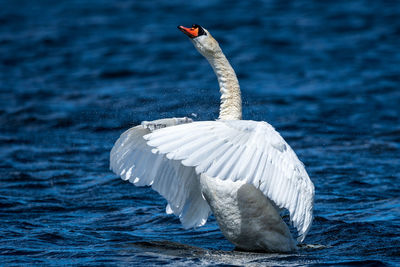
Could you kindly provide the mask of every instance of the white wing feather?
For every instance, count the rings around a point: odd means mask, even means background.
[[[242,180],[252,184],[257,187],[279,207],[288,209],[290,213],[290,219],[299,232],[299,242],[303,241],[311,225],[313,214],[314,187],[302,163],[290,147],[273,127],[265,122],[261,122],[237,120],[238,121],[204,121],[164,128],[145,135],[144,139],[148,140],[148,145],[154,147],[154,157],[160,157],[160,154],[165,154],[168,159],[174,162],[177,169],[182,168],[194,167],[197,174],[201,173],[224,180],[228,179],[233,181]],[[196,177],[193,172],[190,177]],[[181,160],[182,165],[178,164]]]
[[[124,180],[128,180],[137,186],[150,186],[164,197],[169,202],[165,211],[169,214],[173,213],[179,217],[184,227],[188,228],[201,226],[205,224],[210,213],[210,208],[208,204],[204,199],[200,191],[199,178],[193,167],[187,167],[182,165],[179,161],[167,159],[164,155],[151,152],[152,147],[148,146],[143,138],[144,135],[151,133],[151,131],[178,124],[191,122],[191,120],[174,119],[166,119],[150,122],[145,122],[124,132],[116,142],[110,154],[110,168]],[[167,136],[163,140],[167,142],[172,139]]]

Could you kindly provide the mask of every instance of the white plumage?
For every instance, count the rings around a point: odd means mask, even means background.
[[[110,154],[110,168],[123,179],[128,180],[138,186],[149,185],[169,201],[165,212],[177,215],[185,228],[195,227],[204,225],[212,209],[216,217],[225,236],[238,246],[248,249],[263,249],[273,251],[291,251],[292,247],[287,227],[275,211],[265,208],[272,199],[271,205],[289,210],[291,220],[299,233],[299,242],[303,241],[310,228],[313,217],[313,209],[314,187],[303,165],[291,148],[274,128],[267,123],[240,119],[241,115],[241,105],[236,98],[240,98],[240,90],[233,70],[220,50],[219,46],[204,28],[205,35],[192,38],[194,45],[211,63],[219,79],[222,94],[220,120],[212,121],[193,122],[186,118],[165,119],[143,123],[126,131],[116,142]],[[250,211],[245,211],[247,217],[255,216],[255,225],[271,221],[257,218],[270,217],[279,225],[273,233],[267,225],[268,231],[243,228],[244,219],[237,221],[247,205]],[[235,198],[243,184],[251,184],[252,188],[242,188],[242,192],[253,194],[253,198],[246,196],[243,201]],[[260,240],[253,246],[243,239],[246,234]],[[279,243],[271,241],[271,234],[275,236],[277,232],[279,237],[274,237]],[[250,212],[256,199],[260,200]],[[223,200],[227,197],[231,199],[224,204]],[[269,236],[269,240],[257,235]],[[259,199],[263,194],[267,200]],[[230,90],[228,97],[223,94]],[[258,189],[263,193],[258,195]]]
[[[149,126],[143,124],[133,127],[122,134],[115,144],[110,154],[110,168],[124,180],[128,180],[136,186],[150,186],[156,191],[166,198],[169,204],[166,209],[167,213],[172,213],[178,216],[185,228],[197,227],[205,224],[210,213],[210,209],[207,203],[201,195],[198,176],[193,169],[182,165],[179,161],[170,160],[159,154],[155,154],[151,152],[152,148],[146,144],[146,141],[143,136],[150,133],[152,128],[167,127],[161,123],[172,119],[166,119],[164,120],[159,120],[155,123],[150,123]],[[192,120],[182,120],[187,124]]]

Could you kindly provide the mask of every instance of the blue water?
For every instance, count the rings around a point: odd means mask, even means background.
[[[400,5],[397,1],[305,1],[138,1],[116,0],[42,1],[2,0],[0,7],[0,265],[159,265],[219,264],[234,265],[256,264],[271,265],[400,265]],[[305,244],[323,245],[318,249],[303,248],[293,255],[235,253],[232,246],[222,235],[212,217],[204,227],[184,231],[176,217],[164,214],[166,201],[150,188],[137,188],[115,176],[108,168],[110,151],[115,141],[124,130],[145,120],[187,115],[198,120],[212,120],[218,117],[219,94],[216,79],[206,60],[200,56],[186,37],[175,26],[197,23],[211,31],[236,70],[242,89],[245,119],[268,121],[280,132],[305,164],[316,189],[314,222]]]

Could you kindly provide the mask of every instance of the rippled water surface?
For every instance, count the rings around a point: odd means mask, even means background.
[[[6,265],[38,264],[51,265],[107,265],[168,264],[172,265],[211,264],[317,265],[321,264],[398,265],[400,256],[400,4],[396,1],[271,1],[82,1],[10,1],[0,1],[0,263]],[[215,77],[206,60],[200,56],[186,37],[175,28],[178,24],[188,25],[199,23],[212,32],[237,72],[242,88],[245,119],[268,121],[282,134],[304,163],[316,189],[314,223],[305,243],[323,245],[319,249],[303,248],[293,255],[233,253],[233,246],[222,236],[212,216],[204,228],[184,230],[175,216],[165,214],[166,201],[149,188],[137,188],[109,172],[109,152],[115,141],[124,130],[145,120],[176,116],[190,116],[198,120],[217,119],[219,93]]]

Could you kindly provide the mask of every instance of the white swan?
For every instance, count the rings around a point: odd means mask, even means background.
[[[145,122],[124,132],[114,145],[110,155],[110,168],[124,180],[128,180],[137,186],[149,185],[169,201],[165,212],[177,215],[185,228],[203,226],[212,211],[225,237],[240,249],[276,252],[288,252],[296,249],[296,245],[287,226],[279,214],[279,207],[289,210],[291,223],[298,229],[299,236],[298,241],[302,242],[310,228],[313,217],[313,209],[314,187],[303,165],[291,148],[274,128],[266,122],[261,122],[242,120],[241,101],[239,84],[234,71],[216,41],[207,30],[197,24],[190,28],[177,27],[188,36],[196,48],[209,62],[217,75],[221,94],[221,102],[219,120],[195,122],[187,118],[174,118]]]

